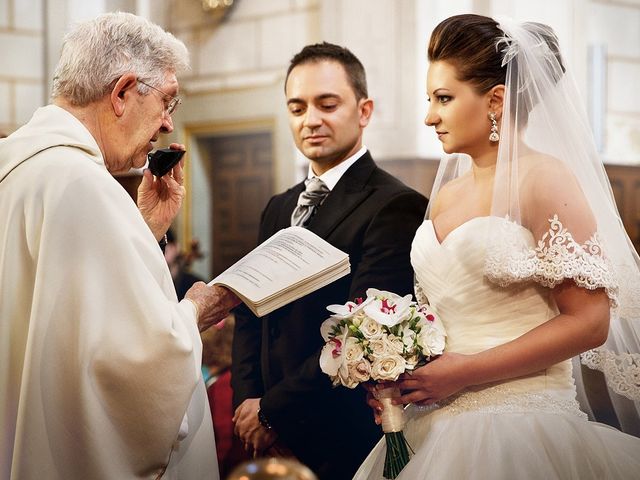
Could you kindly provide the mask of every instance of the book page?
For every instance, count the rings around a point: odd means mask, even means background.
[[[307,278],[312,277],[347,259],[349,256],[308,230],[301,227],[289,227],[278,232],[213,280],[209,284],[222,284],[230,287],[243,295],[253,302],[257,302],[285,289],[294,286]]]

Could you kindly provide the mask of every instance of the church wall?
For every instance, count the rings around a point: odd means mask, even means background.
[[[369,74],[371,92],[377,108],[365,140],[383,158],[437,156],[439,145],[420,124],[426,109],[424,95],[425,49],[429,31],[437,22],[448,15],[470,11],[492,15],[502,14],[548,22],[557,30],[586,102],[596,98],[602,113],[596,121],[602,125],[602,155],[608,163],[640,164],[640,92],[628,86],[640,83],[640,0],[543,0],[539,2],[496,0],[405,0],[401,1],[365,0],[237,0],[229,16],[216,26],[197,0],[0,0],[0,61],[7,67],[0,75],[0,130],[11,132],[26,121],[37,107],[47,103],[52,71],[58,56],[62,35],[71,23],[104,11],[119,9],[143,13],[173,31],[190,47],[194,68],[184,82],[185,89],[194,92],[260,88],[266,84],[274,85],[282,81],[282,73],[291,55],[306,43],[326,39],[346,44],[362,58]],[[604,86],[596,87],[604,91],[593,91],[588,50],[590,46],[602,47]],[[284,169],[275,176],[277,186],[288,184],[291,178]],[[285,160],[296,164],[296,155],[288,147]]]
[[[45,88],[43,84],[44,74],[43,51],[43,0],[0,0],[0,64],[4,66],[0,72],[0,132],[9,133],[28,121],[34,110],[46,102]]]
[[[591,117],[603,159],[610,164],[640,165],[640,91],[634,86],[640,83],[640,0],[455,0],[235,0],[233,7],[224,18],[202,10],[200,0],[0,0],[0,61],[5,67],[0,75],[0,131],[11,132],[27,121],[36,108],[47,103],[51,79],[63,37],[70,24],[105,11],[122,10],[143,14],[168,29],[185,42],[191,54],[192,70],[180,77],[183,103],[174,117],[175,132],[162,142],[186,142],[198,132],[227,130],[242,132],[257,124],[269,125],[273,148],[273,192],[281,191],[304,175],[306,160],[296,151],[289,130],[283,91],[284,76],[290,57],[308,43],[326,40],[348,46],[363,62],[368,74],[370,95],[375,103],[374,115],[364,137],[375,158],[424,193],[429,193],[434,162],[441,155],[441,147],[433,131],[422,123],[427,110],[425,90],[426,48],[429,34],[438,22],[453,14],[472,12],[494,16],[502,14],[548,23],[556,30]],[[206,205],[210,192],[194,183],[185,211],[177,223],[187,237],[195,232],[195,222],[206,222],[208,213],[188,210],[195,205]],[[421,179],[417,172],[428,172]]]
[[[590,5],[590,13],[587,20],[587,29],[590,43],[603,46],[605,52],[606,80],[607,84],[604,92],[606,116],[605,121],[605,161],[620,164],[640,164],[640,94],[635,86],[640,84],[640,0],[609,1],[605,0],[591,0]]]

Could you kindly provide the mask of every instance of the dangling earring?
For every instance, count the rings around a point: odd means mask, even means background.
[[[500,140],[500,136],[498,132],[498,128],[495,113],[491,112],[489,114],[489,118],[491,122],[491,132],[489,138],[490,142],[497,142]]]

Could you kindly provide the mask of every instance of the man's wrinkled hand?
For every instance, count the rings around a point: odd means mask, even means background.
[[[241,303],[240,299],[231,291],[228,289],[217,285],[209,286],[203,282],[195,282],[185,295],[185,299],[189,300],[196,306],[198,327],[200,332],[205,330],[224,319],[230,314],[230,310]]]
[[[186,192],[184,186],[183,158],[168,174],[160,178],[155,177],[148,169],[144,170],[142,180],[138,188],[137,199],[138,207],[145,221],[158,241],[163,237],[179,211]],[[173,143],[169,147],[175,150],[185,150],[184,145]]]

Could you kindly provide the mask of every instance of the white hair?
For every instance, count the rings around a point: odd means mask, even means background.
[[[160,87],[166,80],[166,73],[171,72],[175,73],[189,68],[189,56],[185,44],[157,25],[141,17],[129,13],[117,12],[100,15],[92,20],[77,24],[65,37],[59,62],[56,68],[53,81],[52,98],[63,97],[74,105],[83,106],[99,99],[107,93],[121,76],[132,71],[141,80],[155,87]],[[149,88],[142,84],[138,84],[138,90],[143,94],[148,92]]]

